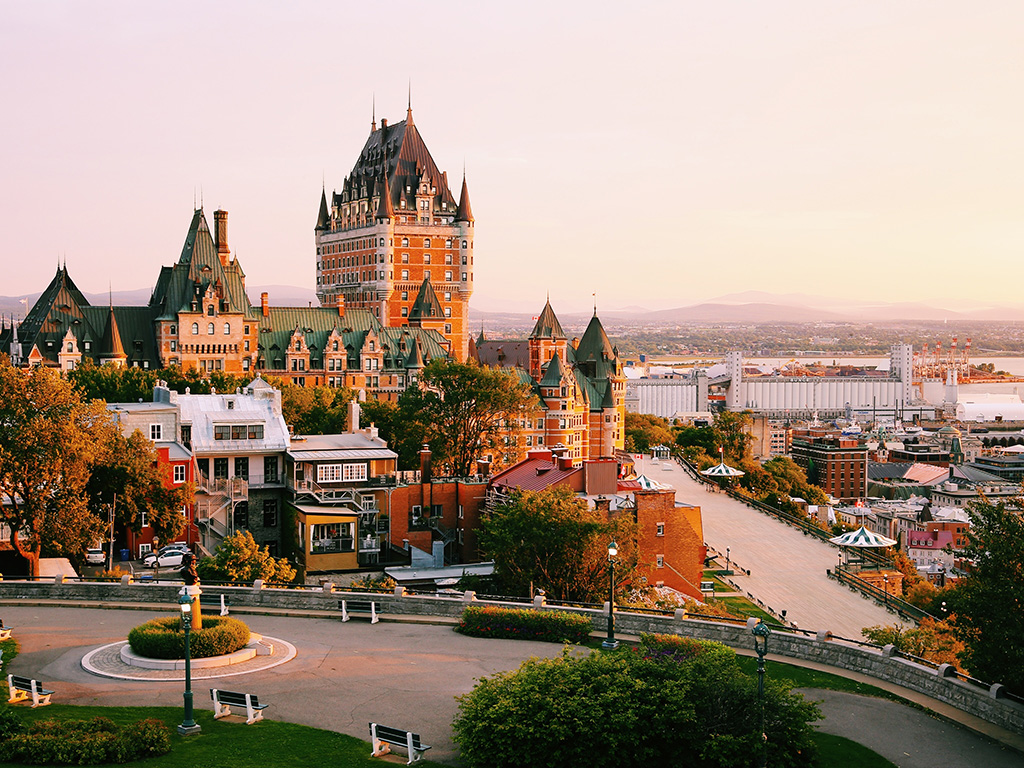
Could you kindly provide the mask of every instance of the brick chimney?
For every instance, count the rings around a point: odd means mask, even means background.
[[[349,402],[348,407],[349,434],[354,434],[358,432],[360,428],[360,407],[357,401],[354,399]]]
[[[269,317],[269,296],[267,292],[261,292],[261,307],[262,317]]]
[[[227,234],[227,222],[228,212],[224,210],[217,210],[214,212],[215,224],[215,242],[218,256],[221,262],[222,266],[227,266],[230,250],[229,250]]]
[[[424,443],[422,448],[419,453],[420,465],[421,483],[427,483],[431,480],[432,462],[432,455],[428,444]]]
[[[337,298],[337,308],[338,314],[340,318],[344,318],[345,312],[345,301],[343,296],[339,295]]]

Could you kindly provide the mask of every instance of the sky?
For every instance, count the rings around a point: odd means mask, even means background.
[[[404,2],[31,2],[0,0],[0,226],[0,296],[42,291],[61,259],[84,292],[151,288],[161,267],[178,259],[197,196],[207,210],[229,210],[229,240],[252,285],[315,286],[314,228],[321,188],[340,188],[369,132],[374,101],[377,119],[403,120],[410,89],[415,121],[436,162],[455,185],[465,167],[476,221],[474,309],[538,311],[549,292],[555,310],[576,311],[588,306],[670,308],[747,290],[965,306],[1024,305],[1020,284],[1024,212],[1024,3],[884,0],[740,2]]]

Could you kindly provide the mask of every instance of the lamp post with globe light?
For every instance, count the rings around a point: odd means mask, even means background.
[[[764,731],[764,692],[765,658],[768,647],[768,638],[772,632],[764,622],[759,622],[751,629],[754,640],[755,651],[758,657],[758,664],[757,671],[758,679],[759,729],[761,734],[762,750],[760,764],[761,768],[767,765],[767,736]]]
[[[177,728],[178,733],[182,735],[191,735],[198,734],[201,730],[201,726],[195,722],[193,712],[193,693],[191,687],[190,642],[190,636],[192,628],[192,596],[185,591],[178,599],[181,615],[182,628],[185,635],[185,680],[184,703],[184,718],[182,722]]]
[[[609,577],[608,626],[607,639],[602,642],[602,647],[606,650],[614,650],[618,648],[618,642],[614,636],[614,560],[617,555],[617,546],[614,540],[608,544]]]

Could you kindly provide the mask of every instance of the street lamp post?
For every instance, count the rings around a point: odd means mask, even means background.
[[[617,545],[613,540],[608,546],[609,577],[608,626],[607,639],[602,642],[602,647],[606,650],[613,650],[617,649],[619,644],[614,635],[614,559],[617,554]]]
[[[763,622],[758,622],[752,629],[755,651],[758,657],[758,665],[757,669],[758,679],[759,725],[761,736],[762,745],[760,767],[765,768],[767,760],[767,736],[764,731],[764,692],[765,658],[768,647],[768,638],[771,633],[770,628]]]
[[[178,733],[182,735],[191,735],[198,734],[201,730],[201,726],[195,722],[193,714],[193,695],[191,687],[190,642],[190,635],[192,627],[192,596],[186,592],[181,595],[178,600],[181,612],[182,628],[185,634],[185,680],[184,703],[184,720],[177,728]]]
[[[889,578],[887,574],[883,574],[883,578],[885,595],[885,606],[888,607],[888,586]]]
[[[731,553],[731,548],[727,547],[726,551],[727,557],[726,571],[730,571],[731,560],[730,551]]]

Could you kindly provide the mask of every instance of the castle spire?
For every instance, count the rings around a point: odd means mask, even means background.
[[[473,222],[474,220],[471,208],[466,178],[464,173],[459,203],[455,220],[458,221]]]
[[[387,164],[387,160],[385,155],[385,167],[382,182],[383,188],[380,197],[378,207],[375,218],[379,220],[383,219],[392,220],[395,216],[394,208],[391,199],[391,195],[388,183],[386,162]]]
[[[408,88],[407,114],[406,123],[408,127],[414,125],[411,104],[411,80],[410,78]]]
[[[372,114],[371,129],[371,133],[376,131],[375,106],[375,94],[373,94],[372,99]]]

